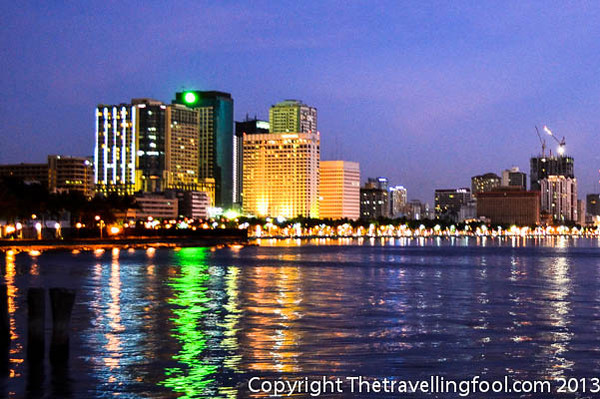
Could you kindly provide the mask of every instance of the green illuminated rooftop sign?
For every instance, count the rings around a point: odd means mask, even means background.
[[[198,95],[194,92],[186,92],[184,93],[183,94],[183,99],[186,104],[191,105],[197,103],[198,99]]]

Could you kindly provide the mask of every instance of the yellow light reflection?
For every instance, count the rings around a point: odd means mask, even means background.
[[[11,339],[14,345],[12,345],[9,354],[10,355],[9,374],[9,378],[16,378],[21,376],[21,372],[19,370],[19,365],[23,363],[22,345],[18,341],[19,337],[17,334],[15,318],[15,314],[18,309],[16,298],[19,291],[15,283],[16,274],[15,255],[13,251],[8,251],[6,254],[6,265],[5,280],[7,287],[7,293],[8,309],[10,320],[10,329]]]
[[[241,312],[239,304],[239,281],[240,267],[230,267],[227,272],[226,279],[226,285],[225,290],[228,298],[224,307],[228,312],[222,325],[224,328],[224,337],[221,344],[224,348],[233,351],[238,351],[239,345],[237,336],[238,328],[238,324],[241,316]],[[226,357],[224,361],[225,366],[239,372],[238,366],[241,360],[241,356],[234,356],[232,357]]]
[[[248,347],[252,349],[252,360],[248,366],[251,370],[281,372],[301,372],[301,367],[298,361],[299,353],[298,347],[302,337],[300,332],[294,328],[295,321],[302,317],[302,290],[300,286],[301,276],[301,269],[297,267],[255,267],[253,271],[257,287],[256,292],[249,294],[249,300],[253,303],[247,309],[254,314],[252,324],[260,327],[256,327],[247,333]]]

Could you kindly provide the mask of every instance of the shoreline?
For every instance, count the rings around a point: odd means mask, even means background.
[[[258,246],[261,241],[275,241],[348,240],[379,240],[402,239],[414,240],[433,239],[463,239],[467,238],[480,239],[523,239],[542,240],[552,238],[577,238],[600,239],[598,236],[584,235],[558,234],[542,236],[472,236],[460,235],[454,236],[442,235],[420,236],[379,236],[375,237],[369,236],[354,237],[342,236],[315,236],[293,237],[280,236],[262,237],[235,235],[211,236],[152,236],[109,238],[88,238],[66,239],[61,240],[49,239],[44,240],[28,239],[0,240],[0,253],[36,251],[44,252],[49,251],[93,251],[99,249],[110,249],[115,248],[122,249],[173,248],[196,247],[233,246]]]
[[[433,234],[431,235],[415,235],[399,236],[395,235],[361,236],[329,235],[290,236],[249,236],[247,241],[268,240],[301,240],[324,239],[370,239],[439,239],[437,238],[445,239],[470,238],[481,239],[483,238],[494,239],[498,238],[507,239],[517,238],[522,239],[535,239],[558,238],[562,237],[569,238],[595,238],[600,239],[600,235],[594,234],[566,234],[532,235],[505,234],[507,235],[463,235]]]
[[[25,239],[13,240],[0,240],[0,252],[17,251],[70,251],[77,250],[81,251],[114,248],[124,249],[133,248],[146,248],[150,247],[157,248],[196,247],[208,247],[220,245],[248,245],[249,241],[247,237],[232,235],[225,236],[195,237],[191,236],[181,237],[166,236],[154,237],[135,237],[113,238],[87,238],[56,240],[29,240]]]

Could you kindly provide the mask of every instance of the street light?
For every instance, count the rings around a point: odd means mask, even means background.
[[[103,234],[102,229],[103,225],[103,221],[99,215],[96,215],[95,218],[95,220],[99,222],[100,236],[101,240],[103,238]]]
[[[38,223],[36,223],[35,227],[37,234],[37,239],[40,240],[42,239],[42,225],[39,221]]]

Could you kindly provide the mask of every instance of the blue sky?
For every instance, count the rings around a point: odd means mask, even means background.
[[[214,2],[195,1],[85,2],[12,2],[3,6],[0,28],[0,163],[43,161],[47,154],[91,155],[93,150],[94,107],[99,103],[127,102],[133,97],[152,97],[169,103],[180,88],[228,91],[234,96],[236,120],[242,120],[247,113],[267,119],[269,106],[283,99],[295,98],[317,107],[323,159],[344,159],[360,162],[362,177],[386,175],[392,183],[406,185],[410,197],[432,202],[434,188],[469,186],[471,175],[500,171],[515,165],[529,173],[528,159],[540,149],[534,126],[548,125],[559,137],[566,136],[568,154],[574,155],[581,199],[589,192],[599,191],[600,165],[596,135],[600,122],[600,2],[545,2],[457,1],[450,2],[346,1],[292,1]]]

